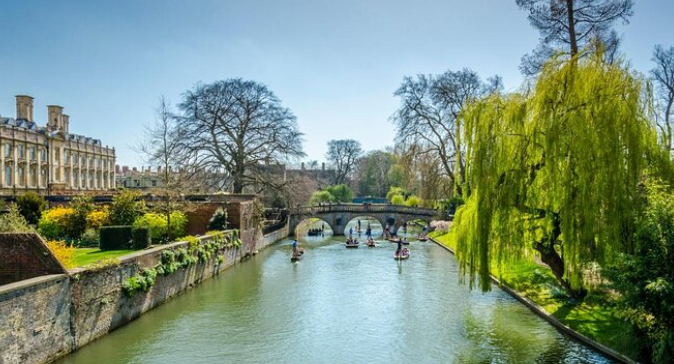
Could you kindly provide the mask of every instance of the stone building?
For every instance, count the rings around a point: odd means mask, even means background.
[[[163,187],[164,183],[164,179],[161,175],[161,166],[154,170],[150,167],[146,168],[142,166],[140,171],[135,167],[130,168],[127,166],[121,166],[117,165],[115,168],[115,172],[116,186],[128,189],[148,190]]]
[[[46,126],[39,126],[33,118],[33,97],[20,95],[16,99],[16,118],[0,117],[0,195],[14,195],[32,191],[45,195],[87,192],[99,192],[115,188],[115,149],[103,146],[100,140],[75,134],[69,133],[69,116],[63,113],[63,107],[55,105],[48,105]]]

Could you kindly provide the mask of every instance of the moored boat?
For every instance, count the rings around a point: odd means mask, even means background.
[[[374,240],[372,239],[368,239],[368,241],[366,243],[367,246],[370,247],[376,247],[376,244]]]

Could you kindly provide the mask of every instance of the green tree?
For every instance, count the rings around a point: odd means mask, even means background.
[[[405,200],[403,196],[401,195],[395,195],[390,199],[391,203],[391,204],[396,205],[404,206],[405,204]]]
[[[74,197],[69,204],[69,207],[73,209],[73,213],[69,215],[66,224],[66,230],[65,232],[68,237],[75,240],[79,239],[86,229],[87,225],[87,216],[94,208],[92,197],[90,196],[83,195]]]
[[[674,262],[674,195],[669,187],[653,182],[648,184],[645,212],[636,217],[635,249],[633,253],[624,255],[605,271],[621,293],[619,300],[623,315],[633,324],[649,350],[640,358],[642,362],[667,363],[674,363],[674,265],[662,262]]]
[[[136,219],[143,215],[147,211],[144,201],[140,200],[140,195],[137,191],[124,190],[113,197],[113,201],[110,207],[110,225],[132,225]]]
[[[463,140],[467,142],[467,176],[464,190],[467,201],[455,217],[453,233],[461,269],[473,278],[478,277],[482,290],[490,289],[490,264],[494,263],[505,269],[505,263],[519,258],[532,248],[549,267],[570,296],[581,299],[585,293],[583,273],[588,264],[601,263],[631,244],[632,215],[638,184],[649,166],[672,168],[657,143],[655,128],[645,113],[644,81],[622,64],[607,64],[599,54],[576,62],[549,61],[545,66],[531,94],[493,95],[470,104],[462,113]]]
[[[318,191],[314,193],[309,201],[310,205],[317,205],[321,203],[329,203],[336,202],[335,197],[328,191],[323,190],[325,191]]]
[[[409,195],[405,201],[405,205],[409,207],[418,207],[422,205],[422,200],[418,197],[415,195]]]
[[[32,192],[27,193],[17,197],[16,204],[21,214],[26,220],[29,224],[33,225],[37,224],[40,218],[43,211],[47,209],[47,203],[44,198],[36,193]]]
[[[331,186],[326,189],[334,198],[335,202],[339,202],[346,203],[352,202],[353,198],[353,195],[351,190],[348,186],[343,184],[338,184],[340,185]]]

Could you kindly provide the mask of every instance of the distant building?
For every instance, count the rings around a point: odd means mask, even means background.
[[[63,113],[63,107],[55,105],[47,106],[47,126],[39,126],[33,118],[33,97],[20,95],[16,99],[16,118],[0,117],[0,164],[2,168],[0,178],[0,195],[14,195],[32,191],[42,194],[68,194],[88,191],[98,192],[115,189],[115,149],[103,146],[100,140],[75,134],[69,133],[69,116]]]
[[[144,190],[150,190],[154,188],[159,188],[164,185],[163,180],[160,174],[162,168],[160,167],[153,171],[151,167],[146,168],[142,166],[140,171],[135,167],[130,168],[127,166],[122,166],[116,165],[115,169],[116,171],[116,186],[122,188]]]

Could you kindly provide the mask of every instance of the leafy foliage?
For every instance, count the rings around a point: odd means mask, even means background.
[[[6,233],[23,232],[29,232],[33,230],[29,225],[25,218],[20,212],[18,207],[13,203],[9,208],[9,212],[5,214],[0,214],[0,232]]]
[[[394,195],[391,199],[391,204],[396,205],[404,206],[405,204],[405,200],[403,196],[401,195]]]
[[[159,243],[168,243],[169,229],[166,215],[162,214],[152,213],[151,212],[145,214],[136,220],[133,224],[134,228],[144,227],[150,230],[152,241]],[[170,228],[172,237],[180,237],[185,235],[185,228],[187,223],[187,219],[184,213],[177,211],[173,211],[170,216],[171,224]]]
[[[100,250],[122,250],[129,249],[132,238],[132,227],[127,225],[123,226],[105,226],[100,229]]]
[[[108,225],[110,218],[110,214],[109,209],[106,205],[102,207],[91,211],[87,214],[86,219],[86,224],[88,229],[98,229],[104,225]]]
[[[139,199],[139,193],[134,191],[124,190],[113,197],[113,201],[110,207],[109,220],[109,225],[132,225],[136,219],[143,215],[147,209],[144,202]]]
[[[326,188],[326,191],[330,193],[334,198],[335,202],[348,203],[353,200],[353,195],[351,189],[347,185],[343,184],[332,186]]]
[[[421,206],[423,201],[418,197],[415,195],[410,195],[405,201],[405,205],[409,207],[417,207]]]
[[[60,240],[50,240],[46,242],[48,247],[63,266],[67,268],[71,268],[75,267],[74,256],[75,248],[64,241]]]
[[[663,153],[658,149],[654,128],[644,111],[643,81],[620,64],[606,64],[600,54],[575,62],[560,62],[553,60],[546,65],[531,94],[493,95],[470,104],[462,114],[463,139],[466,143],[467,202],[457,213],[454,223],[453,236],[456,242],[461,269],[473,278],[478,274],[482,289],[489,289],[489,266],[494,261],[500,269],[504,263],[530,253],[532,245],[567,290],[576,297],[582,295],[584,267],[596,261],[603,261],[630,244],[631,216],[638,184],[650,162],[660,165]]]
[[[323,203],[330,203],[335,202],[335,198],[334,197],[330,192],[324,190],[322,191],[317,191],[313,193],[311,198],[309,202],[312,205],[317,205]]]
[[[209,221],[208,226],[208,230],[226,230],[228,223],[228,219],[227,210],[222,208],[218,208],[213,215]]]
[[[57,239],[65,237],[68,229],[68,221],[71,215],[75,213],[73,208],[59,206],[45,211],[40,218],[38,225],[38,230],[42,236],[43,236],[47,239]]]
[[[83,195],[74,197],[68,206],[72,209],[72,213],[67,216],[65,228],[65,235],[72,240],[78,240],[87,228],[87,217],[94,209],[92,197]]]
[[[45,199],[41,196],[33,192],[29,192],[22,195],[18,196],[16,200],[16,204],[21,214],[26,220],[29,224],[33,225],[37,225],[41,216],[42,212],[47,209],[47,203]]]
[[[644,213],[637,217],[635,237],[634,241],[635,249],[633,254],[624,254],[617,262],[607,269],[607,273],[621,293],[620,300],[623,315],[635,325],[637,332],[646,338],[650,351],[641,358],[644,362],[667,363],[674,363],[674,265],[668,263],[674,262],[674,195],[668,187],[658,182],[650,182],[647,188],[647,203]]]

